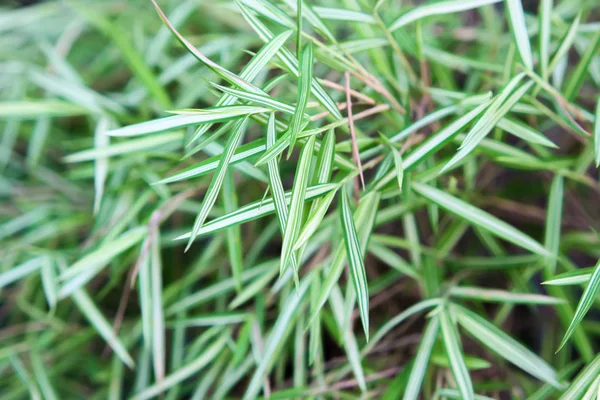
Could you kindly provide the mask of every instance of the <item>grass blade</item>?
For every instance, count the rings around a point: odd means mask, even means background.
[[[207,234],[219,231],[233,225],[239,224],[254,220],[261,217],[269,214],[275,211],[273,199],[266,199],[265,201],[259,200],[240,208],[234,212],[214,219],[202,227],[197,233],[198,236]],[[336,184],[326,184],[322,185],[317,185],[310,187],[306,190],[305,200],[313,199],[324,195],[330,191],[336,188]],[[286,200],[286,204],[290,204],[291,195],[291,191],[285,192]],[[192,233],[187,233],[174,239],[180,240],[189,238]]]
[[[363,258],[360,247],[348,198],[346,191],[342,190],[341,195],[340,217],[344,234],[344,239],[346,250],[346,255],[349,264],[352,279],[356,293],[361,318],[364,331],[368,342],[369,336],[369,298],[367,281]]]
[[[573,318],[557,350],[558,352],[564,346],[595,301],[600,291],[600,260],[596,266],[589,280],[586,288],[581,297]]]
[[[296,108],[289,126],[290,143],[288,153],[288,158],[292,151],[301,128],[302,120],[310,94],[310,85],[313,79],[313,68],[314,60],[313,47],[310,41],[302,50],[300,62],[300,69],[298,79],[298,91],[297,95]]]
[[[310,171],[310,163],[312,159],[315,137],[311,136],[302,150],[294,179],[290,207],[284,233],[281,254],[281,261],[280,272],[282,275],[293,256],[293,248],[299,234],[303,218],[304,208],[304,203],[306,199],[306,193]],[[293,270],[296,280],[298,271]]]
[[[161,381],[146,388],[132,397],[132,400],[145,400],[156,396],[164,392],[173,386],[183,381],[201,370],[219,355],[226,344],[226,340],[225,336],[222,336],[216,340],[201,353],[195,360],[174,372]]]
[[[228,141],[222,156],[203,200],[202,207],[195,220],[191,235],[186,246],[186,252],[190,247],[198,234],[215,202],[225,177],[228,165],[246,130],[248,121],[248,117],[245,118],[233,128],[233,133]]]
[[[284,304],[272,330],[267,338],[261,360],[248,385],[243,398],[245,400],[255,399],[260,391],[264,380],[272,366],[278,350],[282,346],[285,339],[290,332],[293,319],[298,311],[298,307],[307,291],[313,275],[307,275],[302,280],[295,293],[290,293]]]
[[[548,277],[554,275],[560,248],[560,240],[562,220],[562,216],[564,185],[564,178],[557,174],[554,178],[551,186],[548,204],[548,210],[546,220],[545,238],[544,245],[551,256],[545,258],[545,265]]]
[[[241,229],[238,224],[227,229],[226,236],[230,267],[234,278],[236,282],[237,289],[239,292],[242,288],[242,283],[241,274],[243,270],[242,247]],[[238,202],[234,178],[233,174],[231,170],[227,170],[223,186],[223,197],[224,209],[226,213],[234,212],[238,207]]]
[[[439,315],[434,315],[428,322],[424,330],[421,341],[417,350],[414,363],[411,372],[403,398],[403,400],[417,400],[419,397],[419,393],[427,370],[429,365],[429,360],[438,334],[440,323]]]
[[[443,15],[451,13],[459,12],[481,7],[485,5],[497,3],[502,0],[448,0],[446,1],[442,1],[432,4],[428,4],[417,7],[403,15],[391,24],[391,26],[387,29],[392,32],[410,23],[429,16],[436,15]]]
[[[577,376],[566,391],[562,395],[558,400],[577,400],[581,399],[586,390],[598,376],[600,373],[600,354],[595,359],[586,366]]]
[[[539,54],[540,74],[544,80],[547,80],[550,74],[549,64],[550,54],[551,32],[551,20],[553,4],[553,0],[541,0],[538,11],[539,17]]]
[[[103,337],[115,353],[125,364],[131,368],[134,368],[134,362],[121,341],[114,332],[113,328],[108,322],[86,292],[82,289],[78,289],[73,292],[71,297],[81,312],[91,324],[101,337]]]
[[[460,342],[460,338],[455,323],[454,323],[447,307],[443,307],[439,317],[443,339],[448,359],[450,363],[450,368],[454,376],[456,382],[461,394],[462,399],[469,400],[474,399],[474,391],[469,372],[466,367]]]
[[[523,6],[521,0],[506,0],[506,8],[507,6],[509,20],[512,30],[517,48],[524,65],[528,70],[533,70],[533,59],[523,10]]]
[[[245,106],[224,106],[222,107],[215,107],[202,110],[195,110],[183,111],[181,115],[170,116],[107,131],[106,134],[112,136],[127,137],[143,135],[171,130],[186,127],[192,125],[225,121],[267,111],[265,107]]]
[[[338,120],[342,120],[342,116],[336,104],[329,95],[323,88],[316,79],[313,78],[311,85],[311,89],[315,97],[325,108],[328,112]],[[244,17],[251,26],[264,42],[271,40],[275,36],[260,20],[250,13],[248,9],[243,3],[238,0],[236,2]],[[299,76],[298,60],[296,58],[289,49],[282,47],[277,51],[280,58],[290,72],[297,77]]]
[[[550,256],[550,253],[539,243],[529,236],[523,233],[510,225],[490,214],[459,199],[450,195],[439,189],[416,183],[412,183],[413,190],[430,201],[475,225],[507,241],[541,256]]]
[[[465,308],[453,305],[453,309],[457,316],[459,324],[470,334],[484,345],[497,354],[533,376],[556,387],[560,388],[561,384],[557,381],[555,372],[546,362],[509,336],[501,330],[483,318]]]
[[[594,138],[593,138],[596,166],[597,168],[600,167],[600,96],[597,100],[595,115],[594,132]]]

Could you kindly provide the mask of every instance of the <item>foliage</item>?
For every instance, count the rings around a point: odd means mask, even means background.
[[[253,398],[462,398],[593,399],[599,388],[597,300],[600,289],[599,183],[600,145],[600,26],[597,0],[522,2],[518,0],[447,0],[416,2],[336,0],[220,0],[92,1],[68,0],[0,8],[0,210],[0,386],[3,398],[194,399]]]

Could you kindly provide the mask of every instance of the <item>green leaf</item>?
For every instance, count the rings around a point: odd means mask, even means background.
[[[564,346],[595,301],[600,291],[600,260],[597,264],[581,297],[573,318],[559,346],[558,351]]]
[[[177,31],[167,18],[158,5],[155,0],[151,0],[161,19],[167,26],[182,45],[197,59],[224,79],[233,85],[244,89],[247,91],[261,94],[265,94],[262,90],[253,85],[212,61],[203,54]]]
[[[345,319],[344,300],[338,285],[334,284],[331,290],[329,298],[328,298],[338,330],[340,333],[340,340],[348,358],[349,363],[359,387],[363,394],[366,390],[366,383],[364,373],[361,362],[361,358],[356,339],[352,330],[345,323]]]
[[[277,215],[282,236],[285,237],[289,214],[285,198],[284,191],[279,171],[277,158],[272,158],[268,163],[269,181],[273,196],[275,206],[275,210]],[[269,119],[267,130],[267,150],[273,146],[276,140],[275,119],[275,114],[271,113]],[[293,254],[289,261],[292,263],[293,271],[297,271],[298,267],[298,261],[296,256]],[[280,264],[280,273],[283,272],[284,265]],[[292,200],[294,195],[292,189]]]
[[[549,65],[550,54],[551,34],[551,22],[553,4],[553,0],[541,0],[540,2],[538,14],[539,14],[539,54],[540,74],[545,80],[550,76]]]
[[[560,249],[560,241],[562,221],[562,214],[564,190],[564,179],[562,175],[556,174],[553,180],[548,201],[548,208],[546,221],[544,246],[551,256],[545,258],[545,265],[548,276],[552,276],[556,269],[556,265]]]
[[[295,293],[290,293],[284,304],[272,330],[268,336],[256,370],[253,375],[248,385],[245,393],[243,399],[248,400],[257,398],[264,381],[271,368],[279,350],[283,344],[292,324],[293,319],[298,312],[298,308],[309,287],[312,277],[311,273],[302,279]]]
[[[209,158],[197,164],[169,177],[156,182],[155,184],[161,184],[177,182],[202,176],[213,171],[218,167],[219,163],[222,158],[221,154]],[[244,163],[248,159],[264,151],[266,149],[264,138],[238,147],[230,161],[230,165],[241,163]],[[245,165],[243,169],[253,168],[253,165]],[[207,145],[207,153],[209,149]]]
[[[313,78],[311,85],[312,92],[316,99],[338,120],[342,119],[342,116],[336,104],[329,95],[323,88],[316,79]],[[238,0],[236,0],[236,3],[242,12],[243,16],[264,42],[271,40],[275,36],[261,21],[249,12],[247,7]],[[277,53],[282,61],[290,72],[297,78],[300,74],[298,66],[299,65],[298,61],[291,51],[285,47],[281,47]]]
[[[593,38],[591,43],[588,46],[584,54],[583,53],[575,69],[571,74],[569,79],[565,85],[564,94],[567,101],[570,101],[574,99],[579,91],[584,79],[587,74],[588,68],[595,54],[597,54],[597,50],[600,46],[600,31],[597,31]]]
[[[211,82],[212,86],[225,93],[232,96],[233,98],[237,98],[255,103],[261,106],[270,108],[274,111],[281,111],[290,114],[294,114],[295,110],[294,106],[279,101],[267,95],[263,95],[236,89],[225,87]]]
[[[8,101],[0,102],[0,118],[11,118],[34,119],[43,116],[66,117],[90,114],[90,110],[75,104],[58,100],[50,100],[12,101]]]
[[[315,141],[315,137],[311,136],[302,150],[294,179],[291,201],[283,238],[281,254],[281,261],[280,272],[282,275],[293,256],[293,251],[294,245],[299,235],[302,224],[304,209],[304,203],[306,200],[306,193],[310,171],[310,165],[313,155],[313,150]],[[293,271],[296,278],[298,273],[297,269]]]
[[[189,238],[185,251],[189,249],[195,238],[198,234],[215,202],[225,177],[228,166],[235,151],[241,141],[246,129],[248,121],[248,116],[234,127],[233,132],[228,141],[223,154],[220,160],[212,180],[205,195],[201,208],[195,220],[191,235]]]
[[[348,198],[345,190],[341,190],[341,197],[340,217],[344,234],[344,239],[346,250],[346,256],[348,260],[350,271],[356,294],[361,318],[363,327],[367,340],[369,339],[369,300],[368,287],[363,258]]]
[[[579,26],[581,15],[581,13],[578,13],[575,19],[569,28],[569,29],[561,41],[561,45],[555,53],[552,59],[548,68],[548,74],[552,73],[558,63],[568,52],[571,47],[576,36],[577,30]],[[545,75],[546,77],[549,75]],[[544,75],[541,76],[544,77]]]
[[[533,376],[556,387],[560,388],[561,384],[557,381],[555,371],[542,359],[485,319],[470,311],[454,304],[452,308],[456,315],[459,323],[469,334],[478,340],[485,346],[497,354]]]
[[[415,8],[403,15],[391,24],[391,26],[387,29],[392,32],[410,23],[423,18],[434,15],[441,15],[464,11],[484,6],[485,5],[497,3],[502,0],[448,0],[446,1],[442,1],[432,4],[426,4]]]
[[[558,400],[580,400],[587,389],[598,376],[600,373],[600,354],[594,360],[587,365],[577,376]]]
[[[58,278],[56,270],[54,261],[47,257],[46,257],[42,266],[41,269],[42,284],[48,305],[52,310],[56,305],[58,294]]]
[[[226,235],[229,260],[231,270],[236,281],[237,291],[241,290],[242,286],[241,274],[243,269],[242,250],[242,244],[241,231],[238,224],[227,229]],[[238,207],[238,202],[236,189],[235,185],[234,176],[231,170],[227,170],[224,180],[223,187],[223,196],[224,212],[229,213],[234,212]]]
[[[206,327],[224,325],[237,324],[247,322],[250,315],[245,312],[233,312],[229,313],[213,313],[209,315],[196,316],[191,318],[179,319],[170,325],[178,326],[193,327]]]
[[[427,370],[429,366],[429,360],[438,334],[440,323],[440,319],[437,314],[429,319],[426,325],[416,354],[415,359],[404,395],[402,400],[417,400],[419,397],[419,393]]]
[[[137,50],[128,32],[106,18],[100,13],[94,12],[92,8],[87,7],[82,3],[69,1],[68,4],[72,7],[92,25],[94,26],[106,36],[111,39],[119,50],[123,59],[132,72],[148,90],[157,101],[163,108],[170,108],[171,102],[165,89],[160,83],[150,67],[145,61],[143,57]]]
[[[6,271],[2,272],[0,275],[0,289],[14,282],[27,276],[41,268],[44,265],[45,259],[44,257],[38,257],[27,261],[17,266],[12,267]]]
[[[274,56],[284,44],[291,35],[293,31],[286,31],[276,36],[273,36],[261,49],[246,65],[242,70],[240,74],[240,78],[249,82],[251,82],[257,77],[260,72]],[[215,104],[215,107],[233,105],[236,101],[236,97],[230,94],[224,93]],[[211,123],[201,125],[192,138],[190,142],[194,141],[209,130],[212,125]],[[245,91],[245,93],[257,93]]]
[[[544,146],[553,148],[557,148],[558,146],[548,139],[541,133],[524,124],[510,118],[503,118],[498,122],[497,126],[502,129],[528,142]]]
[[[315,209],[308,217],[306,222],[302,228],[294,246],[294,250],[297,250],[306,244],[315,233],[319,227],[338,189],[331,191],[325,196],[317,202]]]
[[[429,186],[417,183],[412,183],[413,190],[430,201],[475,225],[507,241],[541,256],[550,256],[551,254],[539,243],[529,236],[523,233],[505,222],[486,212],[440,190]]]
[[[354,214],[354,220],[358,233],[362,254],[365,250],[374,224],[380,197],[377,192],[371,192],[362,198]],[[326,275],[315,311],[312,312],[309,321],[309,325],[318,316],[321,309],[329,298],[332,290],[336,285],[343,270],[346,260],[345,244],[339,244],[333,255],[331,263],[326,271]]]
[[[221,336],[221,337],[208,346],[206,348],[201,354],[197,356],[195,360],[185,366],[178,369],[169,375],[165,377],[165,379],[153,385],[147,387],[143,390],[132,397],[132,400],[143,400],[155,397],[177,384],[192,376],[204,368],[222,352],[226,344],[226,336]]]
[[[496,302],[512,304],[532,304],[549,305],[561,303],[564,300],[553,297],[543,295],[527,293],[518,293],[501,290],[467,286],[457,286],[450,289],[450,294],[452,297],[489,302]]]
[[[374,24],[376,23],[376,19],[371,15],[357,11],[339,8],[323,7],[316,6],[312,8],[316,14],[322,19],[349,22],[357,22],[361,23]]]
[[[249,106],[224,106],[222,107],[216,107],[199,110],[185,110],[179,111],[180,115],[161,118],[107,131],[106,134],[112,136],[129,137],[161,132],[180,128],[192,125],[225,121],[268,111],[268,109],[263,107]]]
[[[512,30],[517,48],[524,65],[528,70],[533,70],[533,58],[531,50],[523,8],[521,0],[506,0],[506,8],[507,6],[509,20]]]
[[[458,332],[447,307],[443,307],[439,317],[441,325],[442,336],[450,365],[450,368],[452,372],[463,399],[467,400],[474,399],[474,391],[469,372],[466,366]]]
[[[208,301],[216,298],[221,295],[226,294],[234,290],[236,283],[234,278],[227,278],[217,283],[202,289],[183,298],[169,306],[166,311],[166,315],[172,315],[190,308],[196,306],[203,304]],[[246,270],[241,274],[242,283],[245,283],[257,276],[267,274],[273,267],[273,260],[271,260],[252,268]]]
[[[289,126],[290,142],[288,154],[288,158],[292,151],[301,128],[302,120],[310,94],[310,86],[313,79],[313,66],[314,62],[313,47],[310,41],[304,48],[301,53],[300,68],[298,79],[298,90],[297,95],[296,108]]]
[[[109,145],[105,147],[90,149],[71,154],[63,158],[64,162],[71,163],[89,161],[125,154],[138,153],[158,148],[162,150],[167,149],[176,149],[181,147],[183,136],[182,132],[172,132],[164,134],[145,137]]]
[[[82,289],[76,289],[71,295],[71,297],[81,312],[91,324],[94,328],[106,341],[115,353],[125,364],[131,368],[134,368],[134,362],[121,341],[115,333],[113,328],[108,322],[86,292]]]
[[[39,352],[37,350],[31,352],[30,355],[31,364],[35,378],[41,391],[43,394],[43,398],[49,400],[58,400],[59,398],[49,378],[47,369],[43,362],[42,358]]]
[[[520,74],[508,83],[503,91],[489,107],[483,115],[467,135],[460,147],[459,150],[453,157],[444,167],[442,172],[448,170],[472,152],[495,126],[500,121],[534,84],[534,82],[530,81],[522,85],[511,94],[512,91],[522,78],[524,74]]]
[[[124,233],[113,241],[105,244],[94,251],[88,254],[73,264],[67,269],[60,274],[59,279],[63,282],[59,292],[59,298],[65,298],[86,284],[117,256],[141,241],[148,233],[147,227],[136,227]]]
[[[97,214],[100,208],[101,203],[104,191],[104,186],[108,171],[109,164],[107,157],[95,159],[94,182],[95,193],[94,206],[94,213]],[[96,149],[106,148],[110,142],[109,138],[105,133],[108,129],[110,121],[106,118],[102,118],[98,121],[94,135],[94,144]]]
[[[591,267],[589,268],[583,268],[573,271],[566,272],[555,276],[553,279],[543,282],[544,285],[563,286],[574,285],[587,284],[589,281],[596,267]]]
[[[398,325],[409,318],[429,308],[435,307],[441,304],[441,300],[438,298],[429,299],[423,300],[411,306],[389,320],[379,328],[368,344],[364,347],[363,354],[369,353],[381,339],[391,331]]]
[[[226,228],[230,226],[251,221],[274,212],[275,210],[273,199],[270,198],[263,201],[259,200],[242,207],[231,213],[214,219],[206,224],[197,232],[197,236],[209,234]],[[322,185],[317,185],[307,188],[306,193],[305,200],[310,200],[324,195],[338,186],[335,184],[324,184]],[[188,239],[191,236],[191,231],[174,239],[176,240]],[[286,200],[286,204],[290,204],[291,195],[291,191],[285,192]]]
[[[446,388],[444,388],[437,391],[437,395],[445,399],[455,399],[459,400],[463,398],[458,390]],[[474,400],[494,400],[490,397],[489,397],[481,395],[474,394],[473,397]]]
[[[165,348],[165,330],[164,311],[162,293],[163,288],[162,281],[162,276],[163,272],[160,248],[160,234],[157,227],[151,234],[150,253],[150,266],[151,296],[152,318],[151,324],[152,334],[152,355],[156,380],[160,383],[163,379],[166,371],[165,364],[166,351]]]
[[[432,135],[431,138],[411,152],[403,159],[403,167],[407,171],[417,166],[424,159],[435,152],[454,138],[464,127],[475,119],[485,109],[489,107],[490,102],[485,102],[454,121],[438,132]]]
[[[596,162],[596,168],[600,167],[600,96],[597,100],[595,116],[594,131],[594,135],[593,139],[595,156]]]

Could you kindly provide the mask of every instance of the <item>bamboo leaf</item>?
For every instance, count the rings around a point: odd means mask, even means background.
[[[533,70],[533,59],[523,10],[523,6],[521,0],[506,0],[506,5],[508,12],[509,21],[511,26],[517,48],[524,65],[528,70]]]
[[[439,316],[435,315],[429,320],[424,330],[424,332],[416,354],[414,363],[412,367],[407,386],[402,400],[416,400],[418,398],[422,383],[429,365],[429,360],[438,334],[440,323]]]
[[[290,142],[288,154],[288,158],[292,151],[301,128],[302,120],[310,94],[310,85],[313,79],[313,69],[314,59],[312,43],[309,42],[304,48],[301,53],[300,68],[298,79],[298,91],[297,95],[296,108],[292,116],[289,128]]]
[[[459,323],[465,330],[489,349],[535,377],[560,389],[561,385],[557,380],[555,372],[546,362],[485,319],[470,311],[462,307],[452,305]]]
[[[256,369],[248,385],[243,398],[246,400],[255,399],[260,391],[264,379],[272,367],[277,351],[283,344],[285,338],[289,333],[292,322],[298,311],[298,306],[302,300],[308,289],[312,276],[309,274],[303,278],[295,293],[290,293],[265,343],[264,351]]]
[[[368,342],[369,336],[369,300],[368,287],[363,258],[349,202],[346,192],[342,189],[341,196],[340,216],[344,233],[344,238],[346,253],[357,298],[364,332]]]
[[[246,130],[248,121],[247,117],[234,127],[230,138],[228,141],[222,156],[203,200],[202,207],[195,220],[191,235],[186,246],[186,252],[190,247],[198,234],[215,202],[225,177],[228,165]]]
[[[447,307],[444,307],[440,313],[440,322],[442,334],[447,356],[450,363],[450,368],[453,374],[458,387],[463,399],[474,399],[474,391],[470,376],[466,366],[460,342],[460,338],[458,332]]]
[[[595,301],[600,291],[600,260],[596,266],[581,297],[573,318],[559,346],[558,351],[564,346]]]
[[[507,241],[541,256],[550,256],[550,253],[539,243],[532,238],[506,223],[486,212],[465,202],[438,189],[425,185],[414,183],[412,185],[413,190],[430,201],[475,225]]]
[[[303,218],[304,208],[304,203],[306,199],[306,193],[310,171],[310,163],[312,159],[315,140],[313,135],[308,141],[302,150],[293,183],[291,202],[284,233],[281,254],[281,259],[280,274],[282,274],[290,263],[293,256],[293,248],[299,234]],[[296,268],[293,272],[297,280],[297,269]]]
[[[484,5],[493,4],[501,0],[448,0],[446,1],[442,1],[432,4],[428,4],[417,7],[400,17],[388,28],[390,32],[392,32],[410,23],[429,16],[436,15],[441,15],[464,11],[484,6]]]

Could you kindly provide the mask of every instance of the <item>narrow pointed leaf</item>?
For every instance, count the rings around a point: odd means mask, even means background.
[[[313,155],[313,150],[316,137],[312,136],[308,141],[302,150],[294,179],[292,191],[292,196],[282,245],[280,273],[283,273],[293,256],[293,248],[299,234],[303,218],[304,210],[304,203],[306,199],[306,192],[310,170],[310,165]],[[297,270],[293,270],[296,277],[297,275]]]
[[[216,218],[208,223],[198,230],[197,235],[204,235],[224,229],[230,226],[251,221],[274,212],[275,208],[274,203],[272,198],[263,201],[259,200],[242,207],[232,213]],[[306,195],[305,200],[313,199],[324,195],[330,191],[336,188],[337,184],[325,184],[323,185],[317,185],[310,187],[306,190]],[[291,195],[291,191],[285,192],[286,200],[286,204],[290,204]],[[189,238],[192,233],[187,233],[174,239],[180,240]]]
[[[502,0],[446,0],[432,4],[428,4],[417,7],[398,18],[388,29],[392,32],[410,23],[423,18],[434,15],[441,15],[464,11],[495,3]]]
[[[245,132],[248,121],[247,117],[235,126],[222,156],[203,200],[202,207],[197,216],[186,249],[188,250],[206,219],[215,202],[224,180],[229,163]]]
[[[560,350],[567,342],[588,311],[596,300],[598,295],[600,292],[600,262],[599,260],[596,266],[581,297],[573,318],[559,346],[558,350]]]
[[[412,185],[413,190],[430,201],[475,225],[507,241],[541,256],[550,256],[547,250],[538,242],[505,222],[500,220],[494,216],[453,196],[439,189],[430,186],[414,183]]]
[[[474,391],[469,372],[466,366],[461,346],[459,334],[447,307],[444,307],[440,314],[440,322],[442,334],[447,356],[450,364],[450,368],[453,374],[463,400],[470,400],[474,399]]]
[[[352,279],[356,293],[362,324],[368,342],[369,334],[369,300],[368,287],[363,258],[348,198],[346,191],[342,190],[341,195],[340,217],[344,234],[344,239],[346,250],[346,255],[349,264]]]
[[[296,108],[289,127],[290,137],[290,141],[288,157],[291,152],[292,151],[301,128],[302,120],[310,94],[310,87],[313,77],[313,68],[314,60],[313,47],[310,41],[304,48],[301,55],[299,76],[298,79],[298,91],[297,95]]]
[[[272,330],[269,334],[265,344],[264,350],[261,355],[262,357],[258,363],[257,369],[252,376],[243,398],[245,400],[255,399],[259,393],[265,377],[266,377],[273,365],[278,349],[280,349],[284,342],[287,334],[289,334],[292,322],[298,311],[298,306],[303,299],[307,291],[310,284],[312,275],[308,275],[302,279],[297,291],[291,292],[285,302]]]
[[[542,359],[485,319],[474,313],[462,307],[453,305],[453,309],[456,313],[459,324],[472,336],[478,340],[489,349],[538,379],[551,384],[557,387],[562,387],[557,380],[555,371]]]
[[[515,40],[521,59],[523,62],[524,66],[530,70],[533,70],[533,59],[527,29],[523,8],[521,0],[506,0],[506,5],[508,12],[509,20]]]
[[[435,315],[429,320],[425,328],[416,354],[415,359],[408,382],[407,386],[404,393],[403,400],[417,400],[419,397],[419,393],[427,370],[429,365],[429,360],[438,334],[440,323],[439,316]]]

